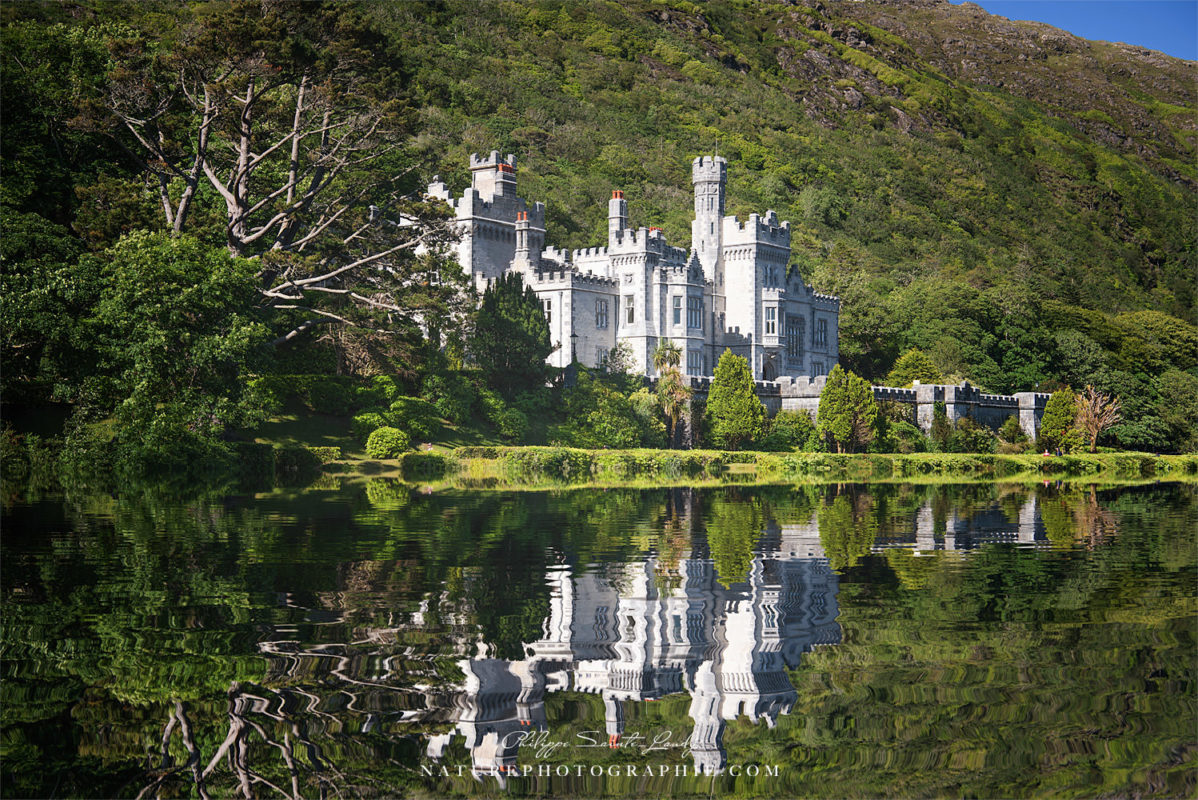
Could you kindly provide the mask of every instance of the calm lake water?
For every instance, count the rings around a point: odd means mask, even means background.
[[[1198,790],[1195,685],[1198,486],[1169,484],[1104,488],[1069,485],[897,485],[427,494],[394,481],[374,480],[342,487],[182,502],[164,497],[55,496],[36,500],[10,489],[3,510],[0,790],[4,797],[708,796],[767,797],[1193,797]]]

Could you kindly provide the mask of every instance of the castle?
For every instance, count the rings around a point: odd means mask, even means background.
[[[565,252],[545,245],[545,204],[528,202],[516,195],[516,157],[492,151],[489,156],[471,155],[472,186],[455,200],[438,176],[428,187],[428,195],[446,201],[453,209],[461,235],[456,255],[479,289],[508,272],[519,272],[541,301],[556,349],[548,361],[561,368],[576,360],[587,367],[600,367],[617,343],[628,343],[636,372],[653,377],[653,354],[660,340],[671,340],[681,349],[683,372],[695,376],[710,375],[725,348],[748,359],[755,380],[773,381],[783,376],[825,376],[837,362],[839,298],[817,293],[789,268],[790,226],[770,210],[763,216],[753,213],[745,223],[725,214],[726,158],[701,156],[691,164],[695,206],[690,251],[669,244],[660,228],[630,227],[628,204],[620,190],[613,190],[608,209],[607,245]]]

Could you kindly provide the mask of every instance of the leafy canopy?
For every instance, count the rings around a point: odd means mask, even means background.
[[[752,377],[747,360],[726,349],[717,364],[707,401],[707,412],[710,424],[710,436],[719,447],[736,450],[743,443],[754,441],[762,437],[765,431],[765,408],[755,394]]]
[[[877,403],[874,399],[871,386],[867,381],[836,365],[829,375],[820,399],[817,415],[817,430],[839,453],[850,452],[863,448],[872,442],[879,415]]]

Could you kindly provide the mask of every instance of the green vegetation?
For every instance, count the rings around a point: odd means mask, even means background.
[[[734,354],[729,350],[725,350],[716,366],[708,397],[706,408],[710,426],[710,436],[717,445],[734,450],[743,442],[751,442],[761,438],[765,430],[765,411],[754,392],[754,384],[747,360]]]
[[[450,237],[445,207],[416,199],[435,172],[459,192],[468,182],[467,155],[492,149],[519,154],[520,193],[546,203],[550,243],[569,248],[601,241],[610,188],[623,188],[636,216],[684,246],[690,233],[689,164],[695,154],[717,150],[731,161],[730,214],[773,208],[793,222],[792,270],[843,301],[839,337],[843,367],[871,382],[957,377],[999,392],[1089,386],[1120,401],[1121,417],[1091,444],[1154,452],[1192,452],[1198,445],[1198,330],[1195,319],[1195,89],[1183,62],[1064,37],[1049,58],[1012,59],[1009,52],[1045,52],[1036,30],[953,6],[846,4],[815,8],[733,0],[705,3],[628,1],[602,4],[516,3],[230,5],[10,4],[0,12],[0,92],[5,98],[0,266],[4,417],[19,452],[100,476],[188,475],[217,481],[237,469],[239,443],[323,444],[298,434],[305,410],[347,421],[337,446],[352,455],[378,427],[395,427],[417,444],[556,443],[617,448],[682,444],[679,428],[727,447],[863,449],[865,430],[821,444],[784,419],[773,434],[751,402],[737,419],[717,402],[691,405],[673,372],[655,394],[624,378],[629,353],[613,350],[605,370],[572,386],[542,362],[552,344],[532,294],[504,278],[478,297],[454,260],[437,256]],[[966,423],[938,428],[930,443],[883,410],[873,427],[871,450],[1018,448]],[[967,72],[948,67],[924,31],[988,55]]]
[[[879,414],[870,383],[836,365],[830,373],[820,398],[816,422],[817,431],[837,453],[853,452],[870,444],[876,436]]]

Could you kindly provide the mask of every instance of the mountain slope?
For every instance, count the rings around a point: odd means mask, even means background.
[[[459,191],[467,184],[467,153],[494,149],[520,154],[521,194],[549,204],[549,242],[571,248],[601,242],[609,189],[624,188],[635,224],[660,225],[679,244],[689,240],[689,160],[714,149],[730,159],[729,213],[773,208],[795,224],[795,263],[818,288],[846,298],[842,333],[847,364],[876,378],[909,345],[937,350],[943,367],[1004,390],[1057,378],[1051,317],[1043,302],[1117,313],[1153,308],[1190,321],[1194,317],[1196,144],[1194,64],[1124,45],[1087,42],[1045,25],[1007,21],[972,7],[920,0],[884,3],[641,2],[622,3],[571,4],[413,5],[375,9],[377,23],[408,40],[424,124],[418,142],[425,158]],[[959,324],[919,324],[919,318],[949,315],[965,320]]]

